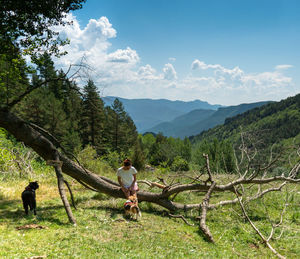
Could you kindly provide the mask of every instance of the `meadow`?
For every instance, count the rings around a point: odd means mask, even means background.
[[[28,177],[1,175],[0,190],[0,258],[26,258],[34,256],[45,256],[45,258],[271,258],[275,257],[264,245],[248,223],[243,217],[239,205],[232,205],[209,211],[207,218],[207,223],[215,239],[215,245],[207,242],[198,227],[198,222],[195,218],[200,214],[198,210],[189,211],[183,214],[187,220],[192,226],[187,225],[180,219],[170,218],[166,210],[156,205],[143,202],[140,206],[142,211],[142,218],[138,221],[131,220],[124,218],[123,207],[125,199],[116,199],[103,194],[88,190],[70,178],[67,178],[74,193],[77,210],[72,209],[77,221],[77,226],[70,225],[59,195],[54,170],[48,166],[36,171],[29,178],[39,181],[40,187],[37,191],[37,216],[31,215],[25,217],[20,196],[24,188],[28,184]],[[275,221],[279,220],[284,201],[283,196],[294,191],[289,197],[288,204],[283,223],[283,233],[280,239],[271,242],[275,249],[288,258],[297,258],[300,254],[300,193],[299,186],[290,185],[288,190],[268,194],[263,200],[257,200],[247,204],[246,208],[251,219],[267,237],[270,230],[269,218]],[[176,200],[181,201],[200,201],[203,194],[195,192],[177,195]],[[161,172],[143,172],[139,173],[139,179],[155,180]],[[16,229],[27,224],[34,224],[44,227],[22,230]],[[230,198],[228,193],[213,196],[212,201]],[[116,174],[112,171],[106,171],[106,176],[114,179]],[[149,189],[144,185],[139,186],[143,189]],[[275,237],[281,233],[277,230]]]

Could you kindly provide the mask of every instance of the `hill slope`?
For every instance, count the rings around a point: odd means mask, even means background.
[[[244,113],[231,118],[226,119],[224,124],[204,132],[191,138],[194,143],[205,139],[208,140],[215,138],[236,140],[238,138],[241,131],[246,132],[253,132],[263,140],[265,146],[269,146],[274,143],[278,143],[284,140],[295,137],[300,134],[300,94],[297,95],[278,102],[273,102],[261,107],[250,110]]]
[[[147,130],[147,131],[156,133],[161,132],[166,136],[170,136],[183,138],[187,136],[190,136],[198,134],[205,130],[206,130],[220,124],[223,124],[226,118],[234,116],[243,113],[248,110],[261,106],[269,102],[257,102],[259,103],[242,104],[235,106],[224,107],[220,108],[216,111],[212,110],[195,110],[176,118],[169,122],[165,122]]]
[[[139,132],[143,132],[148,129],[151,128],[160,123],[170,121],[177,117],[187,113],[193,110],[200,109],[209,109],[214,110],[218,109],[221,105],[210,105],[209,103],[198,100],[188,102],[180,101],[172,101],[164,99],[155,100],[151,99],[128,99],[116,97],[111,96],[107,96],[102,98],[104,102],[107,106],[111,105],[116,98],[118,98],[123,104],[126,111],[130,116],[133,120],[136,125]]]

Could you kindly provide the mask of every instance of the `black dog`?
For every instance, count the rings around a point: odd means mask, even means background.
[[[22,193],[22,197],[23,205],[25,212],[26,215],[28,215],[28,205],[30,209],[30,210],[34,212],[34,215],[36,215],[36,197],[35,190],[39,188],[38,182],[37,181],[35,182],[30,182],[29,184]]]

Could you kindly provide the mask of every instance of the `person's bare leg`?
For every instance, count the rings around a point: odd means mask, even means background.
[[[122,188],[122,190],[126,198],[127,199],[128,199],[130,195],[130,191],[126,188],[124,188],[126,187]]]

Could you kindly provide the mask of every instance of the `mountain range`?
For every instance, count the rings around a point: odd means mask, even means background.
[[[235,106],[221,107],[217,110],[205,110],[201,109],[192,111],[188,113],[178,117],[173,120],[169,122],[160,123],[154,127],[147,130],[147,131],[156,133],[160,132],[167,136],[177,137],[182,138],[187,137],[198,134],[205,130],[212,128],[217,125],[223,124],[226,118],[229,118],[245,112],[254,108],[259,107],[268,103],[269,102],[256,102],[258,103],[242,104]]]
[[[142,133],[149,132],[157,133],[161,132],[163,135],[182,138],[196,135],[205,130],[212,128],[217,125],[223,124],[226,119],[245,112],[251,109],[267,104],[269,102],[261,102],[224,107],[220,105],[212,105],[206,102],[198,100],[186,102],[184,101],[174,101],[163,99],[154,100],[152,99],[128,99],[112,96],[108,96],[102,98],[106,106],[111,106],[117,97],[123,104],[125,110],[133,120],[137,128],[138,132]]]
[[[187,102],[183,101],[174,101],[163,99],[127,99],[118,97],[110,96],[101,98],[106,106],[110,106],[114,101],[116,97],[123,103],[125,110],[130,116],[133,120],[137,128],[138,132],[144,132],[160,123],[171,121],[176,118],[197,109],[213,110],[217,110],[222,105],[212,105],[206,102],[198,100],[191,101]]]

